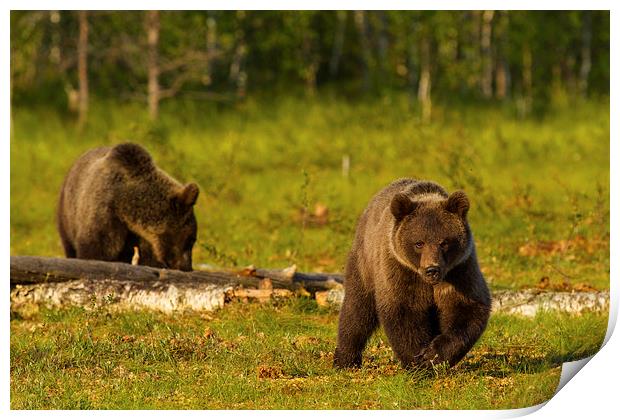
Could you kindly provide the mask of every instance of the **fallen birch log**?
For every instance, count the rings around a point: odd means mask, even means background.
[[[70,306],[94,307],[108,305],[120,309],[153,309],[169,313],[182,310],[210,311],[223,307],[226,302],[234,299],[267,301],[273,298],[289,297],[295,292],[306,294],[339,286],[342,279],[340,275],[297,272],[295,266],[282,270],[270,270],[248,267],[240,271],[218,271],[212,270],[185,272],[113,262],[29,256],[11,256],[10,267],[11,297],[11,309],[17,311],[28,305],[43,305],[55,307]]]
[[[318,305],[339,308],[344,296],[341,275],[329,274],[297,273],[294,266],[284,270],[267,270],[250,267],[239,272],[227,271],[196,271],[187,273],[174,270],[160,270],[155,268],[108,262],[21,256],[11,258],[11,310],[18,312],[25,307],[42,305],[56,307],[72,305],[90,307],[105,305],[122,310],[149,309],[168,313],[187,310],[210,311],[223,307],[228,302],[235,299],[264,301],[291,296],[296,293],[308,295],[308,291],[313,291]],[[542,310],[578,313],[589,311],[609,311],[609,292],[550,292],[533,289],[518,291],[493,291],[493,312],[499,312],[531,316]]]
[[[337,274],[299,273],[294,266],[281,270],[268,270],[249,267],[239,271],[198,271],[186,272],[142,266],[116,262],[30,256],[11,256],[10,265],[10,276],[11,286],[20,285],[48,283],[59,283],[78,280],[110,280],[139,282],[146,285],[156,282],[165,282],[177,285],[208,284],[225,286],[230,285],[239,285],[258,288],[261,279],[269,278],[275,288],[294,290],[303,288],[311,292],[318,290],[326,290],[337,285],[342,282],[342,276]]]
[[[58,283],[19,284],[11,289],[11,311],[19,313],[31,310],[32,306],[42,306],[59,308],[69,306],[76,306],[93,309],[103,306],[121,310],[149,309],[169,313],[188,310],[201,311],[212,311],[223,307],[227,298],[233,289],[233,286],[225,286],[206,283],[172,283],[165,281],[154,281],[148,284],[143,282],[114,280],[72,280]]]
[[[552,292],[535,289],[513,291],[492,291],[492,312],[497,312],[534,317],[538,311],[557,311],[577,314],[589,311],[598,312],[609,310],[609,292]],[[330,290],[316,292],[315,297],[319,305],[324,306],[341,307],[345,292],[341,289],[335,288]]]

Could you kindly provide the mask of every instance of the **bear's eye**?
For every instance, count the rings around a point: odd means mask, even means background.
[[[419,249],[420,249],[424,246],[424,242],[420,241],[419,241],[415,243],[415,247]]]
[[[445,250],[449,248],[449,242],[447,240],[443,240],[440,244],[440,247]]]

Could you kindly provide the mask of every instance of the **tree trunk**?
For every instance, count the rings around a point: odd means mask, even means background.
[[[376,11],[377,16],[380,23],[380,27],[377,32],[377,40],[378,62],[379,72],[382,83],[386,83],[388,74],[387,68],[388,62],[388,56],[389,42],[387,34],[388,34],[388,24],[386,12],[382,10]]]
[[[495,84],[495,97],[500,100],[505,98],[507,96],[508,88],[508,81],[507,66],[505,60],[499,58],[496,65]]]
[[[146,24],[148,55],[148,104],[149,116],[152,121],[156,120],[158,115],[160,96],[159,75],[160,71],[159,66],[158,48],[160,29],[160,20],[159,11],[147,11],[146,16]]]
[[[408,38],[408,46],[406,54],[407,76],[408,87],[411,97],[411,102],[413,102],[417,96],[418,72],[417,70],[419,58],[419,48],[417,44],[416,37],[413,35],[417,32],[418,22],[414,16],[410,22]]]
[[[475,79],[476,88],[481,89],[482,81],[481,82],[482,71],[482,49],[477,47],[481,41],[482,17],[482,11],[478,10],[475,10],[464,13],[467,18],[468,24],[471,22],[471,30],[467,31],[467,35],[465,43],[472,46],[472,51],[467,60],[469,64],[467,67],[471,68],[472,76],[472,82],[465,80],[467,90],[474,87],[473,84]]]
[[[591,50],[592,28],[592,11],[582,11],[582,34],[581,57],[581,63],[579,75],[579,90],[581,95],[585,97],[588,92],[588,81],[591,68]]]
[[[302,54],[304,63],[304,68],[303,72],[306,89],[306,93],[310,96],[314,96],[316,92],[317,83],[316,79],[319,66],[319,59],[318,54],[315,53],[315,46],[312,37],[312,29],[310,23],[307,26],[303,27]]]
[[[348,13],[347,11],[337,11],[336,13],[338,21],[337,28],[334,37],[334,43],[332,49],[332,51],[329,68],[331,77],[335,77],[338,73],[341,57],[342,59],[342,54],[347,23]]]
[[[522,66],[522,74],[523,96],[523,102],[521,112],[522,115],[527,115],[531,111],[533,99],[532,70],[532,55],[531,50],[528,43],[523,47]]]
[[[492,84],[493,76],[493,65],[491,44],[492,36],[492,23],[495,11],[489,10],[483,12],[482,16],[481,39],[480,38],[481,46],[481,61],[482,65],[481,84],[481,89],[482,93],[485,98],[491,98],[493,94]]]
[[[241,11],[236,11],[237,19],[237,29],[235,33],[236,45],[230,68],[230,78],[235,84],[237,97],[245,97],[247,84],[247,75],[243,67],[243,62],[247,53],[247,48],[243,29],[245,12]]]
[[[79,23],[79,33],[77,50],[78,60],[78,77],[79,83],[78,106],[78,126],[80,129],[84,127],[87,119],[89,98],[88,77],[87,61],[88,49],[88,35],[89,29],[87,13],[86,11],[78,11]]]
[[[429,121],[431,118],[432,109],[431,90],[431,48],[429,36],[428,34],[423,34],[420,50],[420,77],[418,87],[418,100],[422,107],[422,117],[424,121]]]
[[[510,85],[510,69],[506,59],[506,44],[507,46],[506,34],[509,22],[509,14],[505,12],[497,12],[495,19],[496,23],[493,28],[495,43],[494,42],[495,59],[495,97],[500,100],[504,99],[509,95]]]
[[[217,54],[216,50],[217,48],[217,22],[214,15],[212,15],[212,12],[209,12],[206,23],[207,23],[206,46],[207,52],[206,79],[204,82],[207,86],[213,84],[214,62],[215,58]]]
[[[368,24],[365,11],[358,11],[360,10],[354,12],[354,18],[360,39],[360,43],[362,52],[362,71],[363,73],[362,90],[366,92],[371,88],[370,74],[371,60],[372,56],[368,33]]]

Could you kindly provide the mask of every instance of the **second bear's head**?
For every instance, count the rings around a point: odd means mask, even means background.
[[[444,280],[447,273],[468,258],[472,250],[472,240],[466,217],[469,209],[469,200],[463,191],[456,191],[448,197],[438,193],[426,194],[412,198],[405,194],[399,193],[394,196],[391,202],[390,207],[394,222],[391,232],[390,243],[390,249],[397,261],[401,264],[415,272],[425,281],[432,284],[436,284]]]
[[[155,165],[147,151],[139,145],[127,143],[112,148],[110,156],[119,172],[118,183],[113,187],[116,205],[115,212],[118,218],[128,226],[128,228],[150,245],[146,259],[152,261],[151,265],[187,271],[192,271],[192,249],[197,237],[197,224],[193,209],[199,194],[199,188],[195,183],[181,184]]]

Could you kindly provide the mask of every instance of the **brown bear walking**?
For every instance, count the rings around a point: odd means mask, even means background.
[[[139,145],[127,143],[111,147],[102,147],[88,151],[75,162],[64,181],[60,195],[57,217],[57,225],[66,256],[70,258],[93,259],[131,263],[135,246],[139,249],[139,264],[192,271],[192,249],[196,239],[197,225],[193,209],[199,192],[198,185],[191,183],[184,186],[156,167],[147,151]]]
[[[400,179],[387,186],[373,198],[359,220],[355,237],[345,269],[345,295],[339,322],[338,342],[334,362],[336,367],[356,367],[361,365],[363,350],[370,335],[381,324],[397,357],[405,367],[419,366],[426,367],[446,361],[452,366],[463,358],[485,329],[490,312],[490,294],[478,265],[473,239],[466,217],[469,207],[469,201],[463,192],[457,191],[449,196],[443,188],[433,182]]]

